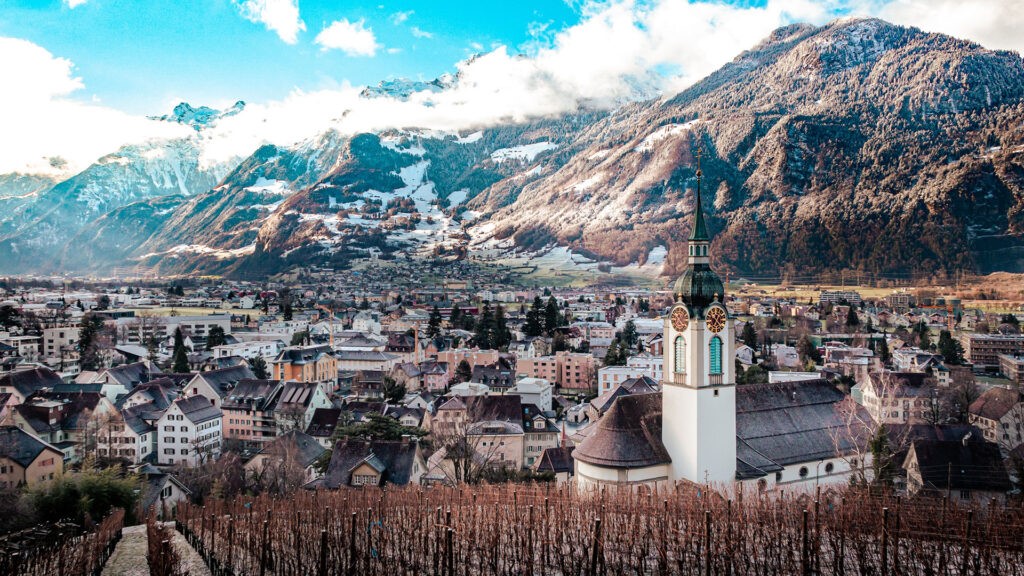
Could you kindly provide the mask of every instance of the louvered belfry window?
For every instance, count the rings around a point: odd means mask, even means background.
[[[711,340],[709,346],[709,366],[710,364],[709,374],[722,374],[722,341],[718,336],[714,336]]]
[[[685,373],[685,359],[686,345],[683,336],[676,336],[674,343],[674,372],[680,374]]]

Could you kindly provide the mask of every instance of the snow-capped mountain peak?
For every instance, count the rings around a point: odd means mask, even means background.
[[[186,102],[182,102],[175,106],[171,114],[159,116],[150,116],[151,119],[188,125],[198,131],[215,124],[219,119],[239,114],[245,107],[245,102],[240,100],[226,110],[219,110],[204,106],[194,107]]]

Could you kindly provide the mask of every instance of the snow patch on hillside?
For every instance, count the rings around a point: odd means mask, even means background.
[[[236,258],[253,254],[255,250],[255,243],[240,248],[228,250],[214,248],[200,244],[179,244],[165,251],[147,253],[139,258],[144,259],[157,256],[175,256],[187,254],[197,254],[211,256],[220,259]]]
[[[533,162],[537,155],[541,153],[558,147],[558,145],[550,142],[539,142],[535,143],[512,147],[499,149],[491,153],[491,159],[497,163],[501,163],[507,160],[514,160],[526,162]]]
[[[599,172],[580,182],[574,184],[570,186],[571,190],[578,195],[587,192],[602,182],[606,179],[606,174],[603,172]]]
[[[287,187],[288,183],[281,180],[271,180],[264,177],[260,176],[256,182],[251,186],[244,188],[244,190],[257,193],[280,195],[289,195],[293,192]]]
[[[647,136],[634,149],[635,152],[643,152],[653,150],[657,144],[671,137],[679,135],[689,131],[701,121],[693,120],[682,124],[675,123],[663,125]]]
[[[457,138],[457,143],[462,144],[471,144],[476,142],[480,140],[483,136],[483,131],[476,131],[464,137]]]

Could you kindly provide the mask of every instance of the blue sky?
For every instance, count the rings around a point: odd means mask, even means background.
[[[871,16],[977,41],[990,48],[1024,50],[1024,0],[629,0],[447,1],[443,0],[360,2],[297,0],[0,0],[0,85],[16,88],[0,90],[0,172],[45,173],[66,176],[123,145],[157,138],[196,137],[185,128],[147,120],[145,116],[166,113],[179,101],[219,107],[244,99],[248,107],[199,139],[204,161],[230,163],[264,143],[291,145],[331,128],[343,133],[406,127],[456,131],[570,111],[582,106],[609,108],[628,101],[676,93],[723,65],[782,25],[800,21],[821,25],[839,16]],[[430,80],[443,73],[459,71],[459,84],[440,93],[418,93],[406,100],[360,98],[360,87],[393,78]]]
[[[306,30],[298,32],[296,43],[289,45],[263,24],[246,20],[232,0],[90,0],[72,9],[60,0],[14,1],[0,7],[0,35],[26,39],[74,62],[76,74],[86,80],[86,89],[78,97],[97,97],[106,104],[134,113],[157,113],[177,98],[203,103],[240,99],[260,101],[282,98],[295,88],[310,90],[336,86],[345,80],[355,84],[372,84],[389,77],[432,79],[441,73],[453,71],[456,62],[500,43],[516,48],[532,40],[530,30],[542,25],[553,31],[579,22],[581,12],[560,0],[533,2],[464,2],[416,1],[374,3],[301,0],[299,8]],[[341,19],[364,22],[381,46],[372,57],[350,56],[341,50],[324,50],[313,40],[326,25]]]

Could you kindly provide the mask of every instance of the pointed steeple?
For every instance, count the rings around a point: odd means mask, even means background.
[[[697,181],[696,204],[693,215],[693,222],[687,248],[687,268],[674,285],[675,300],[686,302],[691,308],[691,313],[702,310],[716,300],[721,301],[724,297],[724,287],[721,281],[710,267],[710,240],[703,212],[701,195],[702,173],[700,164],[701,150],[698,146],[697,153]]]
[[[703,212],[701,197],[701,192],[702,172],[700,163],[701,157],[701,149],[698,145],[697,154],[697,168],[696,175],[697,179],[696,202],[691,232],[688,240],[692,242],[697,241],[701,241],[705,242],[709,240]]]

